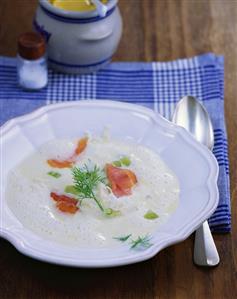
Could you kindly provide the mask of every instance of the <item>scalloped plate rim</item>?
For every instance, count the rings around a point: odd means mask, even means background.
[[[134,112],[138,112],[151,118],[162,127],[171,129],[197,151],[202,153],[202,154],[209,166],[209,176],[207,181],[207,185],[210,196],[208,204],[206,208],[199,217],[198,219],[194,219],[185,229],[180,230],[176,236],[170,234],[170,237],[162,242],[153,244],[153,246],[146,250],[135,254],[126,258],[123,257],[119,259],[111,258],[99,260],[90,260],[70,259],[70,257],[55,257],[35,249],[28,246],[14,233],[1,227],[0,228],[0,236],[7,240],[20,252],[35,259],[56,264],[88,268],[120,266],[140,262],[151,258],[163,249],[171,245],[185,240],[191,233],[197,229],[199,225],[209,217],[214,211],[218,204],[218,193],[217,181],[219,170],[218,164],[213,154],[206,147],[199,143],[183,128],[172,123],[157,113],[150,109],[140,105],[123,102],[106,100],[81,100],[79,101],[68,101],[47,105],[39,108],[34,111],[18,117],[11,119],[1,126],[1,136],[11,131],[14,127],[26,122],[32,121],[51,111],[60,109],[65,107],[92,106],[97,106],[111,108],[115,108],[116,107]]]

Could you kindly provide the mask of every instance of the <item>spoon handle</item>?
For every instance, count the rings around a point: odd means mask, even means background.
[[[218,265],[220,260],[217,249],[214,242],[209,226],[207,221],[205,221],[196,231],[195,235],[194,250],[194,262],[196,265],[205,266],[214,266]]]
[[[95,5],[99,15],[102,17],[104,17],[106,15],[107,11],[107,6],[103,4],[100,0],[91,0],[91,2]]]

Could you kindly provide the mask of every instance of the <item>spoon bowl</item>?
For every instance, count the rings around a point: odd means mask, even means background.
[[[208,147],[212,151],[214,144],[214,140],[213,127],[208,113],[202,104],[195,99],[194,97],[190,96],[186,96],[180,100],[176,107],[173,117],[172,121],[177,124],[183,127],[194,136],[196,140]]]

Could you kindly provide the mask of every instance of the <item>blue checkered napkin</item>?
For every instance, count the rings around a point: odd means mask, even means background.
[[[216,56],[212,54],[205,54],[194,58],[178,60],[170,62],[155,62],[151,63],[133,62],[118,62],[112,63],[106,68],[95,74],[84,75],[82,76],[58,74],[50,72],[49,77],[49,83],[47,88],[38,92],[26,92],[22,90],[17,86],[16,79],[15,59],[0,57],[0,123],[2,124],[10,118],[29,112],[43,105],[53,103],[60,101],[71,101],[81,99],[110,99],[139,104],[149,107],[159,112],[169,120],[172,116],[175,106],[178,100],[185,95],[193,95],[200,99],[207,109],[212,119],[215,132],[215,140],[214,153],[218,161],[220,167],[220,171],[218,183],[220,194],[220,201],[217,209],[213,215],[209,220],[210,227],[215,232],[229,232],[231,227],[230,202],[228,158],[226,130],[225,128],[224,115],[223,82],[223,57]]]

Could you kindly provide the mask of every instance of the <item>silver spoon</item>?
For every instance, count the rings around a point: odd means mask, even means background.
[[[95,5],[99,15],[102,17],[104,17],[106,14],[108,9],[106,5],[105,5],[99,0],[88,0],[91,2]]]
[[[176,107],[173,117],[172,121],[176,124],[183,127],[193,135],[196,139],[198,141],[206,146],[212,151],[214,144],[214,137],[212,124],[209,116],[206,110],[194,97],[190,96],[184,96],[179,102]],[[194,248],[194,260],[195,264],[202,266],[216,266],[220,260],[207,220],[196,230]]]

